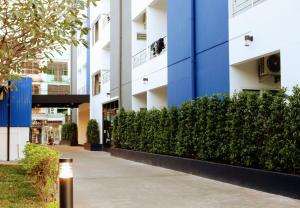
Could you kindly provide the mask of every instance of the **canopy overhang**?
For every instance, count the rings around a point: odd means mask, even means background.
[[[80,104],[89,103],[90,101],[90,96],[88,95],[33,95],[32,98],[32,107],[35,108],[78,108]]]

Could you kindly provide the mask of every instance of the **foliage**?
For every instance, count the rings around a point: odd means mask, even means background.
[[[25,159],[21,163],[24,169],[27,173],[29,177],[33,182],[33,186],[40,197],[44,202],[50,202],[54,201],[57,192],[58,164],[60,154],[56,151],[47,147],[39,145],[27,144],[24,151]]]
[[[93,144],[100,144],[100,132],[98,122],[94,119],[93,119],[88,122],[87,131],[86,133],[87,137],[88,143]]]
[[[180,156],[187,157],[193,157],[195,152],[192,150],[194,150],[193,141],[193,132],[195,121],[194,102],[187,102],[183,104],[183,106],[179,109],[178,116],[178,130],[176,138],[177,143],[176,144],[176,154]]]
[[[0,84],[8,80],[18,79],[23,63],[29,60],[51,60],[54,51],[60,53],[65,49],[65,46],[72,44],[76,46],[80,44],[87,46],[85,38],[89,29],[85,27],[83,22],[88,18],[82,11],[92,3],[95,4],[97,0],[57,0],[53,1],[43,0],[24,0],[18,1],[4,0],[0,2]],[[78,36],[74,35],[78,32]]]
[[[187,102],[178,108],[174,107],[169,109],[155,110],[135,112],[127,112],[122,109],[115,120],[113,132],[113,143],[115,147],[160,154],[172,155],[222,163],[289,173],[300,175],[300,87],[295,87],[292,95],[287,95],[284,89],[276,93],[267,91],[259,95],[255,93],[247,92],[243,92],[236,94],[232,97],[225,95],[214,95],[210,97],[201,97],[194,101]]]
[[[54,201],[49,203],[46,205],[46,208],[59,208],[59,202],[58,201]]]
[[[71,142],[71,146],[77,146],[78,144],[78,128],[76,123],[67,123],[62,126],[62,128],[61,137],[63,141],[69,141]]]
[[[67,123],[63,125],[62,128],[61,135],[61,139],[64,141],[70,141],[71,139],[71,132],[72,134],[71,130],[70,126],[71,127],[69,123]]]
[[[17,165],[0,165],[0,207],[7,207],[16,208],[20,207],[25,208],[30,208],[43,207],[44,204],[39,197],[36,192],[31,182],[27,178],[25,170],[21,166]]]

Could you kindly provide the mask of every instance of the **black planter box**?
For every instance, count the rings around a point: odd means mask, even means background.
[[[163,167],[166,168],[191,174],[215,180],[262,191],[298,199],[300,199],[300,176],[287,174],[254,169],[222,164],[190,159],[170,156],[147,153],[113,148],[110,151],[112,156],[118,157],[155,166]]]
[[[102,144],[90,144],[86,143],[85,145],[84,143],[84,149],[90,151],[102,151],[103,149],[103,148]]]

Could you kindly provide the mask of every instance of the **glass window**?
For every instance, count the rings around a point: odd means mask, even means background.
[[[99,72],[93,76],[93,95],[97,95],[100,94],[101,90],[101,73]]]

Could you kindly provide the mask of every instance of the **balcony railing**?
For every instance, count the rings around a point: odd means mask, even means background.
[[[147,49],[145,49],[141,51],[140,52],[133,56],[133,68],[135,68],[141,65],[147,61]]]
[[[164,37],[159,39],[151,44],[150,46],[133,56],[133,68],[135,68],[152,59],[159,56],[165,52],[167,51],[167,38],[166,36]]]
[[[259,4],[267,0],[233,0],[233,15],[236,15],[244,11],[254,7]]]

